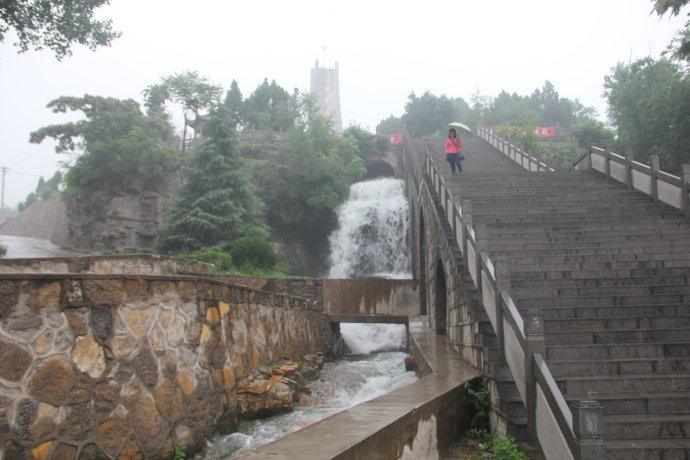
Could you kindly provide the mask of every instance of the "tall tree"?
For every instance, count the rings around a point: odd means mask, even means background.
[[[223,105],[232,123],[236,127],[242,123],[243,97],[236,80],[233,80],[231,84],[230,89],[226,92],[226,96]]]
[[[144,91],[146,98],[146,105],[149,110],[160,112],[165,101],[170,100],[180,105],[182,109],[184,123],[183,128],[183,139],[182,150],[186,150],[187,127],[190,122],[197,119],[201,110],[207,109],[213,105],[221,94],[222,88],[209,82],[208,78],[202,77],[195,71],[186,71],[164,77],[161,83],[147,87]]]
[[[380,154],[379,150],[376,145],[376,136],[363,128],[356,124],[354,124],[344,130],[343,135],[352,139],[357,145],[360,158],[366,159]]]
[[[94,20],[94,10],[104,5],[109,4],[109,0],[0,0],[0,42],[3,42],[8,31],[15,30],[19,40],[14,44],[22,53],[32,48],[39,50],[48,47],[59,60],[72,54],[71,47],[75,44],[81,44],[93,50],[99,46],[109,46],[112,40],[120,36],[119,32],[112,30],[112,20]]]
[[[608,102],[610,121],[617,129],[620,146],[632,148],[637,159],[641,161],[647,161],[649,154],[659,151],[663,168],[670,172],[677,171],[682,163],[690,161],[690,78],[679,65],[666,59],[654,60],[649,57],[629,64],[619,63],[605,78],[605,96]]]
[[[392,115],[391,114],[388,118],[381,120],[378,124],[376,128],[376,133],[379,135],[388,135],[400,132],[401,126],[401,119]]]
[[[408,96],[408,101],[405,106],[405,113],[402,118],[412,136],[417,137],[428,136],[446,128],[449,122],[453,121],[455,110],[453,103],[446,95],[436,96],[428,91],[419,97],[412,93]]]
[[[685,29],[680,31],[674,42],[671,46],[675,46],[673,54],[676,58],[688,61],[690,61],[690,19],[685,24]],[[655,10],[659,16],[669,13],[674,16],[679,15],[684,7],[688,6],[690,0],[653,0]],[[686,15],[690,18],[690,8]]]
[[[176,162],[174,152],[161,146],[161,141],[169,135],[159,124],[142,113],[136,101],[85,95],[81,97],[62,97],[52,101],[47,105],[56,113],[64,113],[68,111],[84,112],[85,119],[77,121],[48,126],[31,133],[30,142],[39,143],[48,137],[57,140],[56,152],[70,154],[81,153],[65,176],[66,192],[87,192],[124,187],[133,180],[140,179],[151,186]]]
[[[269,83],[267,79],[266,78],[244,102],[244,120],[246,125],[258,129],[287,130],[292,127],[298,115],[296,103],[297,92],[291,95],[273,80]]]
[[[196,250],[206,247],[215,246],[228,251],[238,238],[253,236],[264,237],[267,232],[262,216],[263,205],[251,189],[246,171],[238,154],[234,120],[221,104],[211,110],[204,140],[200,147],[194,150],[184,173],[184,184],[179,191],[175,201],[167,211],[167,226],[161,232],[159,242],[160,249],[166,252],[176,252],[186,250]]]

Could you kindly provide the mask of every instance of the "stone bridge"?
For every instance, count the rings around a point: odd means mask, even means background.
[[[442,150],[443,139],[412,139],[405,135],[400,163],[405,175],[412,216],[411,237],[414,275],[420,282],[420,314],[428,316],[428,325],[446,338],[453,351],[489,379],[492,396],[492,424],[498,432],[508,432],[526,445],[538,446],[548,459],[603,459],[687,458],[690,445],[690,230],[688,197],[690,166],[684,166],[682,178],[660,171],[655,157],[650,167],[592,145],[576,158],[570,171],[558,172],[488,130],[479,129],[479,135],[465,140],[463,174],[451,175]]]

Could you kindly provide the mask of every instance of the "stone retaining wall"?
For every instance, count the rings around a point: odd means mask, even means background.
[[[0,458],[170,458],[177,443],[196,448],[215,431],[233,430],[236,420],[236,383],[252,370],[282,357],[297,360],[304,355],[327,350],[330,328],[319,303],[253,290],[207,279],[187,277],[68,275],[4,275],[0,284]]]
[[[143,254],[145,255],[120,255],[98,256],[67,257],[0,259],[0,274],[19,273],[63,273],[120,274],[135,274],[158,275],[185,273],[203,273],[209,270],[212,266],[205,263],[184,259]]]

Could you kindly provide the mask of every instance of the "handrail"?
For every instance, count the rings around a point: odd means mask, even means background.
[[[543,321],[539,315],[532,315],[528,326],[511,297],[506,284],[509,280],[500,279],[495,264],[477,243],[478,235],[471,218],[471,211],[463,213],[457,199],[457,205],[453,205],[453,195],[433,160],[427,146],[425,150],[425,172],[432,186],[427,187],[430,192],[436,195],[442,203],[442,209],[450,214],[458,213],[462,225],[451,225],[456,242],[462,241],[467,243],[467,251],[474,254],[474,260],[460,248],[464,255],[464,261],[482,298],[482,303],[490,318],[499,346],[499,355],[504,356],[528,413],[528,428],[533,438],[539,441],[548,458],[571,458],[576,460],[605,459],[604,443],[601,437],[603,421],[600,404],[593,401],[582,402],[582,411],[577,412],[578,417],[588,417],[586,425],[592,432],[574,429],[573,416],[543,357],[545,350],[543,330]],[[554,425],[561,434],[561,438],[554,437],[552,431]],[[581,442],[584,438],[588,440],[587,449],[582,449]],[[446,194],[450,198],[451,206],[445,204]],[[498,141],[494,138],[489,141],[492,145]]]
[[[658,164],[659,159],[658,155],[650,155],[651,166],[635,161],[630,153],[624,156],[612,152],[608,149],[592,145],[577,158],[572,160],[569,169],[576,169],[585,159],[589,159],[588,164],[581,169],[592,169],[610,178],[653,197],[654,201],[661,201],[683,211],[686,217],[690,217],[690,164],[682,164],[682,173],[680,177],[659,169]],[[482,126],[477,129],[480,136],[503,153],[526,169],[533,171],[555,171],[555,170],[517,148],[488,128]]]

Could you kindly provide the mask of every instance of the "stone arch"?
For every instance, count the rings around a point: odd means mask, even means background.
[[[426,258],[427,254],[426,249],[426,230],[423,212],[420,208],[419,213],[419,225],[418,229],[419,239],[418,243],[419,265],[419,275],[420,297],[420,315],[427,315],[427,270],[427,262]]]
[[[446,282],[446,272],[442,260],[439,259],[436,266],[435,287],[435,329],[437,334],[441,335],[445,335],[446,331],[447,299],[448,298]]]
[[[364,177],[366,179],[372,179],[380,177],[394,177],[395,175],[394,168],[387,162],[383,160],[373,160],[368,163],[366,173]]]

